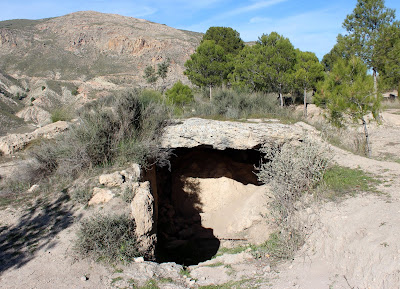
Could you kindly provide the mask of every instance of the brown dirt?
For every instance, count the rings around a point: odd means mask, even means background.
[[[279,273],[270,271],[268,265],[255,260],[246,260],[245,265],[232,263],[232,268],[245,268],[223,278],[249,278],[261,280],[258,288],[398,288],[400,284],[400,226],[400,164],[390,158],[384,161],[378,152],[372,160],[333,147],[334,159],[339,165],[353,168],[357,167],[380,178],[383,182],[377,189],[384,194],[363,194],[338,202],[330,202],[311,208],[316,215],[312,220],[308,237],[305,245],[291,262],[280,264],[278,268]],[[0,283],[2,288],[112,288],[111,279],[115,274],[112,267],[85,260],[77,260],[72,253],[72,242],[78,219],[91,211],[73,208],[60,200],[54,200],[47,203],[34,202],[25,208],[8,208],[0,211],[0,233],[1,259],[4,263],[1,267]],[[212,209],[214,200],[207,200],[210,196],[204,195],[204,210],[211,219],[204,218],[204,223],[211,222],[217,229],[219,220],[232,217],[232,226],[220,229],[226,232],[241,223],[228,214],[231,208],[245,208],[239,205],[252,202],[250,198],[245,198],[234,191],[238,184],[222,176],[220,180],[202,179],[199,185],[204,188],[219,184],[222,190],[230,190],[229,200],[231,205],[219,213]],[[400,159],[400,152],[397,145],[390,144],[398,141],[400,115],[392,113],[385,124],[370,129],[373,149],[379,152],[389,151]],[[10,244],[10,232],[26,242],[32,239],[31,248]],[[38,228],[38,234],[29,233],[33,229],[27,230],[29,224],[41,224]],[[161,288],[186,288],[172,285],[160,285]],[[222,279],[222,271],[215,271],[217,276]],[[81,281],[82,276],[87,276],[89,280]],[[253,191],[250,184],[245,190]],[[210,285],[216,280],[207,279]],[[219,268],[209,267],[208,271]],[[47,218],[45,213],[50,214],[51,218]],[[227,201],[221,197],[219,202]],[[227,268],[221,267],[225,272]]]

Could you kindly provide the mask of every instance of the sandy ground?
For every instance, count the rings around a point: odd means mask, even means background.
[[[333,148],[335,156],[334,160],[340,165],[353,168],[359,168],[380,178],[383,182],[377,189],[384,194],[376,195],[372,194],[356,196],[340,203],[328,203],[318,210],[319,220],[314,227],[304,247],[292,263],[282,265],[279,276],[272,288],[400,288],[400,229],[398,225],[400,221],[400,163],[388,161],[380,161],[357,156],[337,148]],[[377,156],[391,148],[394,156],[400,159],[400,116],[395,114],[385,114],[385,124],[371,129],[371,138],[375,151],[373,155]],[[391,144],[396,141],[396,145]]]
[[[245,264],[232,264],[232,268],[238,268],[238,272],[232,275],[223,273],[212,267],[203,267],[203,273],[214,270],[207,278],[209,284],[214,284],[224,276],[224,278],[262,278],[256,285],[262,288],[400,288],[400,163],[395,161],[400,158],[400,116],[396,111],[386,116],[384,125],[371,129],[372,148],[380,153],[376,153],[375,157],[382,160],[364,158],[333,147],[336,162],[343,166],[360,168],[380,178],[383,182],[377,189],[384,194],[364,194],[336,203],[332,202],[313,208],[315,215],[306,243],[292,262],[280,264],[277,271],[271,272],[266,263],[261,263],[257,260],[247,260]],[[88,211],[71,207],[62,198],[54,200],[37,200],[25,209],[17,209],[9,208],[0,212],[0,288],[116,288],[110,280],[115,276],[115,268],[84,260],[77,260],[72,253],[72,241],[75,237],[74,231],[77,226],[77,221]],[[160,285],[161,288],[188,288],[189,286]],[[391,155],[383,159],[383,154],[390,149]],[[210,182],[204,181],[203,186],[209,186]]]

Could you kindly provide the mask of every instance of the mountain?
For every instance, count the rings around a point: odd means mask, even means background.
[[[143,77],[144,70],[147,65],[151,65],[155,67],[169,58],[171,62],[166,81],[159,80],[156,86],[168,87],[178,80],[188,83],[187,79],[183,74],[185,62],[195,50],[203,34],[175,29],[167,26],[140,19],[111,14],[107,14],[91,11],[73,13],[59,17],[36,20],[9,20],[0,22],[0,93],[25,95],[27,99],[40,97],[43,92],[51,90],[59,96],[75,90],[83,97],[92,98],[100,96],[106,91],[123,89],[147,85]],[[14,79],[18,88],[11,89],[9,85],[3,82],[4,78]]]

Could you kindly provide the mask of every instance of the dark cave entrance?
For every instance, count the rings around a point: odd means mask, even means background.
[[[183,148],[175,149],[171,158],[171,168],[157,168],[155,172],[156,186],[156,204],[155,217],[157,224],[157,237],[156,258],[158,262],[174,262],[185,265],[193,265],[211,259],[219,249],[221,241],[215,236],[213,228],[204,226],[202,222],[203,205],[202,196],[201,180],[205,179],[213,181],[219,178],[232,179],[245,185],[249,184],[260,185],[254,172],[259,165],[261,158],[261,154],[258,149],[244,150],[228,149],[221,151],[204,146],[193,148]],[[219,194],[217,187],[212,193]]]

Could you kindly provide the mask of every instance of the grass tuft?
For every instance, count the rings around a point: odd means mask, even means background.
[[[323,178],[324,194],[327,198],[333,200],[347,196],[353,196],[358,193],[365,192],[377,192],[376,187],[380,182],[380,181],[370,176],[360,169],[352,169],[344,167],[338,166],[331,166],[326,172]]]
[[[110,262],[131,262],[136,257],[140,255],[137,244],[135,234],[135,223],[129,216],[121,215],[112,215],[106,216],[98,214],[88,219],[83,221],[79,230],[77,233],[77,238],[75,246],[75,250],[80,256],[87,257],[92,257],[96,260]]]

